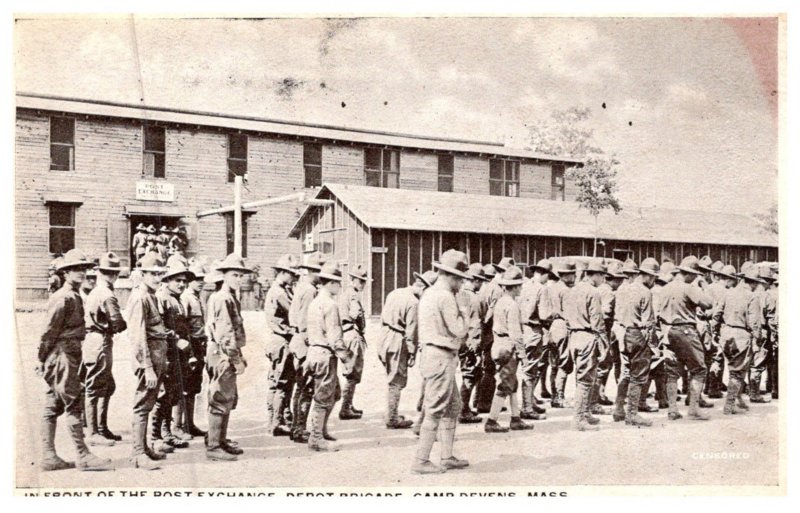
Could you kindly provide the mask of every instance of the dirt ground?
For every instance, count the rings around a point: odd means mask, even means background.
[[[169,456],[161,470],[146,472],[132,468],[127,460],[131,450],[130,437],[131,404],[134,386],[130,350],[124,335],[116,342],[114,370],[118,388],[111,403],[110,428],[125,438],[117,446],[93,448],[96,454],[114,459],[116,470],[89,474],[73,470],[39,473],[39,421],[45,383],[34,374],[35,350],[42,323],[42,312],[16,313],[17,333],[16,485],[20,488],[36,487],[322,487],[355,486],[364,487],[477,486],[642,485],[779,485],[779,403],[752,406],[749,415],[722,416],[722,400],[717,400],[709,422],[667,421],[665,412],[646,415],[655,422],[651,429],[636,429],[603,417],[600,432],[577,432],[570,429],[571,409],[548,409],[548,420],[535,422],[536,430],[495,435],[484,434],[482,424],[457,427],[456,455],[470,460],[470,468],[434,476],[410,475],[416,440],[410,431],[389,431],[382,425],[386,391],[384,373],[375,353],[377,326],[371,322],[367,334],[369,349],[363,383],[358,387],[355,404],[366,412],[362,420],[342,421],[332,415],[331,430],[343,447],[338,453],[315,453],[286,439],[267,436],[265,423],[266,361],[263,352],[264,321],[260,312],[245,313],[248,344],[243,351],[250,365],[239,381],[240,402],[232,416],[229,435],[246,451],[237,463],[207,462],[202,440],[194,440],[188,448]],[[401,413],[413,418],[420,385],[419,371],[414,368],[401,402]],[[58,454],[70,460],[75,456],[64,428],[60,423],[57,439]],[[198,425],[205,426],[204,400],[198,399]],[[434,446],[433,459],[438,459],[438,444]],[[568,382],[568,398],[575,384]],[[505,412],[499,421],[509,422]],[[608,389],[613,398],[613,382]]]

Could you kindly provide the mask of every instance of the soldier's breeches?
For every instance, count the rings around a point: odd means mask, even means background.
[[[461,401],[456,379],[456,375],[458,364],[457,352],[426,344],[422,353],[420,368],[424,383],[424,390],[423,409],[425,421],[437,426],[441,418],[456,419],[461,409]]]
[[[610,337],[610,342],[608,350],[604,359],[598,361],[597,381],[599,385],[605,385],[608,377],[614,367],[615,363],[619,360],[619,347],[616,340]]]
[[[387,382],[389,386],[402,389],[406,387],[408,378],[408,351],[404,341],[398,333],[384,340],[384,344],[382,350],[381,359],[387,374]]]
[[[512,394],[516,393],[518,387],[517,374],[518,363],[513,342],[507,337],[497,338],[492,346],[491,353],[496,369],[495,375],[496,387],[495,395],[502,397],[506,397]]]
[[[482,372],[481,362],[479,354],[475,351],[463,345],[459,352],[459,363],[461,371],[462,385],[470,390],[475,387],[481,378]]]
[[[185,393],[190,396],[198,395],[202,390],[203,376],[205,365],[205,357],[207,350],[205,346],[205,341],[195,342],[191,343],[195,347],[194,354],[198,361],[190,367],[188,364],[184,367],[185,373],[184,379],[186,388]]]
[[[727,326],[722,326],[720,332],[720,344],[722,345],[725,358],[727,360],[730,373],[740,373],[743,375],[747,372],[751,349],[750,334],[746,330],[739,328],[734,328]]]
[[[523,379],[532,384],[542,367],[546,365],[547,360],[546,347],[543,336],[543,331],[541,327],[525,327],[524,332],[525,351],[522,356],[521,364],[523,375]]]
[[[338,360],[331,350],[321,347],[312,345],[309,348],[307,356],[304,363],[306,370],[313,379],[313,385],[314,389],[313,398],[315,404],[328,409],[332,408],[341,397],[341,391],[337,373],[338,364]]]
[[[84,380],[87,398],[91,400],[99,398],[112,396],[116,389],[115,381],[112,373],[113,361],[113,341],[110,336],[106,337],[98,333],[89,333],[85,338],[82,349],[82,354],[85,376]]]
[[[636,328],[627,328],[624,337],[624,345],[626,358],[627,362],[629,382],[631,386],[640,386],[644,385],[648,382],[652,352],[646,337],[646,332]]]
[[[597,355],[598,337],[593,333],[586,331],[572,331],[569,337],[569,351],[573,360],[577,383],[591,387],[595,382],[597,374]]]
[[[285,393],[291,390],[295,380],[295,359],[289,349],[289,341],[273,335],[273,338],[278,339],[275,344],[268,344],[267,356],[270,364],[269,371],[269,382],[268,386],[271,394],[279,390]]]
[[[352,358],[342,365],[342,375],[349,383],[358,384],[361,382],[364,366],[364,362],[366,350],[366,342],[363,336],[353,328],[344,334],[343,339],[344,343],[352,353]]]
[[[136,384],[137,382],[133,403],[133,412],[134,422],[146,422],[149,414],[154,408],[162,381],[161,369],[154,366],[153,368],[156,373],[157,379],[156,385],[152,388],[147,388],[145,377],[145,370],[140,368],[135,370]]]
[[[65,413],[72,419],[68,422],[72,423],[76,419],[80,422],[83,409],[83,401],[84,391],[81,370],[81,341],[76,339],[71,341],[58,341],[56,346],[46,359],[43,366],[43,377],[48,386],[46,394],[43,417],[52,421],[57,417]]]
[[[706,374],[705,352],[696,328],[690,325],[683,326],[669,326],[668,336],[669,349],[675,353],[676,361],[665,360],[668,380],[675,381],[682,376],[681,367],[685,366],[692,378],[704,382]]]
[[[751,372],[758,372],[759,374],[766,369],[769,355],[768,345],[768,341],[764,339],[753,340],[752,347],[752,354],[750,363],[751,367]]]
[[[211,353],[207,358],[207,365],[210,373],[210,377],[208,389],[208,411],[213,414],[220,415],[228,415],[236,406],[238,398],[237,381],[237,376],[234,367],[226,356]]]

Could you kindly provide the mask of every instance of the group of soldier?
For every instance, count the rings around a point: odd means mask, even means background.
[[[747,379],[750,403],[766,402],[759,388],[765,370],[770,391],[777,398],[777,275],[768,267],[745,262],[738,273],[732,266],[688,256],[678,265],[647,258],[641,264],[580,258],[543,260],[530,267],[531,277],[509,257],[495,264],[469,263],[465,253],[447,249],[429,271],[414,274],[413,284],[390,292],[381,313],[377,353],[387,375],[386,429],[412,429],[419,439],[411,472],[425,474],[467,467],[469,462],[452,455],[457,423],[483,423],[487,433],[534,429],[526,420],[546,420],[543,398],[551,397],[551,407],[564,409],[567,376],[575,372],[574,428],[583,431],[598,430],[598,415],[610,413],[615,421],[642,428],[653,423],[639,413],[657,411],[645,402],[652,382],[669,421],[683,418],[678,409],[678,380],[683,380],[689,419],[708,420],[699,408],[710,405],[701,394],[717,397],[726,389],[725,414],[741,414],[749,408],[743,397]],[[111,445],[121,439],[107,428],[108,403],[115,390],[112,368],[114,335],[126,331],[133,353],[136,382],[132,427],[132,462],[137,468],[154,469],[173,451],[187,446],[192,437],[204,437],[209,460],[233,461],[244,451],[228,437],[229,418],[238,403],[237,377],[248,366],[241,349],[246,343],[239,291],[242,277],[253,271],[234,253],[207,266],[174,253],[166,262],[158,252],[145,252],[135,267],[136,282],[123,315],[112,287],[121,270],[119,257],[109,252],[94,262],[72,249],[57,266],[64,285],[50,297],[46,329],[39,343],[39,370],[48,385],[43,422],[43,470],[77,467],[88,471],[109,468],[111,462],[92,455],[87,445]],[[264,300],[268,386],[266,404],[268,432],[319,452],[339,450],[328,428],[328,419],[340,398],[339,419],[347,421],[363,417],[353,400],[364,369],[366,322],[360,296],[370,277],[362,264],[349,269],[347,288],[339,265],[314,252],[301,261],[287,254],[273,264],[274,278]],[[417,360],[423,380],[416,422],[399,414],[400,395]],[[57,417],[64,414],[79,459],[73,465],[56,456],[54,441]],[[208,433],[194,424],[195,399],[207,379]],[[612,404],[604,388],[612,372],[617,379],[617,396]],[[430,454],[437,438],[442,448],[439,464],[431,463]],[[508,428],[498,422],[505,407],[511,413]],[[215,291],[203,302],[201,292],[208,283]],[[721,383],[724,365],[730,370],[727,385]],[[86,276],[89,270],[96,272],[96,286]],[[82,416],[91,432],[84,436]],[[541,400],[534,392],[541,383]]]

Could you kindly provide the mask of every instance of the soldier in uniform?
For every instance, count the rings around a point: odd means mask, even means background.
[[[709,312],[708,328],[710,332],[707,336],[711,346],[706,362],[709,367],[705,390],[708,397],[717,399],[722,398],[722,391],[724,387],[722,380],[725,364],[724,351],[719,339],[720,330],[716,320],[710,315],[714,312]],[[735,270],[731,265],[728,270],[721,261],[717,261],[712,264],[711,283],[710,281],[707,291],[713,306],[722,301],[727,289],[736,285]]]
[[[365,330],[366,326],[365,314],[361,301],[361,294],[369,278],[366,269],[363,265],[357,264],[353,270],[348,273],[351,279],[350,284],[338,298],[338,302],[345,346],[352,352],[352,358],[343,364],[343,373],[344,383],[342,387],[342,402],[339,413],[339,419],[348,420],[361,418],[363,411],[355,408],[352,404],[356,387],[361,381],[363,371],[366,348]]]
[[[533,274],[531,280],[522,287],[519,299],[521,314],[524,352],[521,357],[523,377],[522,384],[522,406],[521,419],[541,420],[546,418],[545,409],[537,405],[534,393],[542,368],[545,368],[547,360],[547,345],[544,323],[542,319],[542,311],[547,311],[547,306],[543,304],[548,301],[546,287],[553,265],[547,260],[540,260],[536,265],[532,266]]]
[[[605,388],[609,376],[615,367],[621,368],[620,359],[618,340],[612,329],[613,328],[616,305],[616,296],[619,290],[627,287],[621,287],[631,273],[624,274],[622,268],[616,261],[608,266],[606,281],[598,287],[601,297],[604,324],[606,328],[605,336],[609,343],[609,349],[604,360],[598,361],[597,380],[590,396],[590,411],[595,414],[609,414],[602,406],[606,406],[614,404],[606,397]],[[631,286],[631,283],[626,283],[625,286]]]
[[[39,341],[37,374],[43,377],[47,385],[42,422],[42,470],[51,471],[76,467],[80,470],[105,470],[111,468],[111,461],[99,458],[90,452],[85,442],[82,420],[83,402],[83,385],[81,379],[82,346],[86,333],[83,303],[77,290],[85,278],[85,272],[95,266],[80,250],[72,249],[66,253],[63,261],[56,270],[64,275],[64,284],[49,300],[45,329]],[[77,453],[77,460],[75,464],[64,461],[56,453],[54,440],[58,417],[66,413],[67,428]]]
[[[127,304],[127,332],[132,351],[137,385],[134,398],[132,427],[133,439],[133,448],[131,460],[135,467],[150,470],[159,468],[155,461],[165,459],[165,452],[173,452],[172,448],[156,438],[152,447],[148,444],[146,438],[149,414],[155,405],[167,363],[167,340],[170,334],[163,322],[155,294],[163,269],[156,255],[147,253],[140,261],[138,269],[141,273],[141,282],[132,292]]]
[[[421,298],[419,308],[419,337],[424,346],[421,357],[421,371],[424,382],[424,416],[412,472],[421,474],[436,473],[468,466],[468,462],[457,458],[452,454],[457,418],[461,408],[460,399],[455,376],[458,364],[458,353],[468,334],[468,312],[460,311],[455,295],[461,289],[462,281],[470,278],[468,261],[464,252],[448,249],[433,266],[439,271],[436,282]],[[437,436],[437,430],[441,446],[441,460],[438,466],[430,462],[430,453]]]
[[[650,427],[652,422],[638,415],[641,395],[646,394],[652,356],[657,347],[655,332],[655,315],[653,309],[652,289],[660,270],[659,264],[653,258],[647,258],[640,264],[638,276],[633,283],[619,290],[616,297],[616,309],[615,316],[621,331],[617,338],[619,343],[622,360],[622,367],[613,416],[614,421],[624,421],[628,425]],[[628,402],[627,413],[625,409],[626,398]]]
[[[598,288],[604,281],[607,273],[605,267],[596,260],[587,265],[583,272],[584,278],[569,289],[564,298],[562,314],[569,331],[569,353],[576,375],[576,392],[574,422],[575,429],[580,431],[595,430],[599,420],[592,416],[590,408],[590,396],[596,381],[598,361],[602,361],[606,356],[608,346],[602,309],[602,300]]]
[[[761,320],[762,326],[760,335],[753,338],[752,356],[750,361],[749,382],[749,394],[751,403],[766,403],[771,400],[761,395],[761,386],[762,376],[768,365],[769,348],[771,344],[769,326],[771,320],[774,316],[775,303],[768,301],[768,295],[767,290],[772,281],[772,273],[768,266],[754,266],[757,270],[759,278],[763,281],[756,288],[754,293],[757,297],[760,304],[762,313]]]
[[[135,261],[133,262],[138,262],[144,255],[146,251],[147,241],[147,229],[143,223],[140,223],[136,228],[136,232],[132,239],[131,245],[133,249]]]
[[[112,371],[113,363],[113,336],[125,330],[127,325],[121,314],[119,304],[114,292],[114,284],[121,270],[119,258],[113,253],[107,253],[101,257],[97,269],[99,279],[96,287],[90,292],[84,305],[87,336],[82,347],[82,360],[86,399],[85,403],[90,430],[89,445],[112,445],[122,438],[110,431],[107,422],[109,401],[116,388]]]
[[[573,369],[573,362],[569,346],[569,333],[566,321],[563,313],[565,297],[575,284],[577,270],[574,262],[565,262],[557,271],[560,280],[550,287],[549,300],[543,304],[548,306],[542,317],[550,323],[549,333],[557,367],[555,383],[555,388],[551,402],[551,406],[555,408],[565,408],[564,394],[567,378]]]
[[[178,254],[183,255],[185,251],[185,246],[181,231],[179,227],[176,227],[172,230],[171,230],[168,242],[168,249],[174,254]]]
[[[229,254],[216,270],[224,276],[221,288],[210,297],[207,307],[209,339],[206,360],[209,375],[208,396],[208,431],[206,455],[208,459],[218,461],[234,461],[244,451],[228,441],[227,434],[230,414],[238,403],[237,376],[243,373],[247,364],[240,349],[246,345],[246,337],[238,294],[243,275],[252,272],[237,254]]]
[[[196,397],[202,391],[203,374],[207,349],[207,338],[205,329],[206,321],[206,313],[205,306],[201,300],[200,294],[204,286],[206,274],[203,265],[196,260],[189,269],[194,278],[187,286],[186,290],[181,294],[181,301],[189,327],[189,341],[191,349],[185,381],[185,404],[184,419],[174,419],[176,423],[185,432],[192,436],[205,436],[206,432],[196,426],[194,420]]]
[[[265,317],[270,332],[266,346],[266,354],[270,364],[268,379],[267,401],[268,429],[272,436],[287,436],[292,431],[286,426],[283,412],[287,404],[291,404],[291,394],[297,372],[294,360],[289,348],[293,332],[290,322],[290,310],[293,296],[292,287],[299,276],[298,263],[292,255],[285,254],[272,267],[275,272],[275,278],[266,295],[264,306]]]
[[[779,384],[778,377],[779,367],[778,363],[779,355],[779,327],[778,304],[779,291],[778,286],[778,276],[776,273],[772,286],[768,289],[766,301],[767,309],[771,314],[767,319],[768,330],[771,338],[768,359],[767,376],[768,388],[771,393],[772,399],[779,399]]]
[[[79,294],[82,300],[85,304],[88,298],[89,293],[95,288],[97,279],[97,272],[94,267],[93,268],[86,270],[85,277],[84,281],[80,284]]]
[[[741,281],[737,286],[727,288],[721,298],[714,305],[713,316],[725,357],[728,361],[729,375],[726,399],[723,411],[724,415],[742,413],[750,408],[742,401],[741,392],[744,386],[744,374],[747,368],[752,340],[760,335],[761,325],[760,305],[757,296],[753,293],[758,284],[764,282],[759,278],[756,268],[750,268],[742,277]],[[736,277],[721,271],[724,280],[735,283]]]
[[[517,373],[518,361],[525,354],[520,309],[517,301],[523,281],[523,273],[517,266],[510,266],[502,275],[498,282],[504,291],[496,304],[493,319],[493,329],[494,339],[491,352],[497,370],[496,381],[497,385],[489,415],[484,426],[485,433],[501,433],[509,430],[521,430],[534,429],[533,425],[525,424],[520,417],[520,410],[516,394],[518,387]],[[504,405],[506,397],[508,397],[511,417],[509,428],[501,427],[497,421],[501,410]]]
[[[680,366],[686,366],[690,375],[689,402],[689,418],[696,420],[708,420],[708,417],[699,411],[699,401],[707,371],[705,363],[704,349],[697,330],[697,308],[708,309],[712,306],[709,298],[701,286],[691,285],[703,272],[696,256],[686,256],[677,268],[677,275],[662,291],[662,308],[660,314],[662,322],[662,331],[666,331],[666,351],[669,356],[665,359],[667,375],[668,418],[675,421],[683,417],[677,410],[677,379],[682,376]]]
[[[338,451],[338,446],[327,443],[336,441],[328,432],[327,427],[328,418],[336,402],[340,399],[341,395],[337,372],[338,362],[349,365],[353,355],[344,342],[340,317],[336,297],[340,293],[342,275],[338,265],[334,262],[329,262],[323,265],[318,275],[319,283],[318,293],[309,306],[307,315],[308,339],[309,346],[304,365],[305,371],[313,382],[313,408],[308,448],[314,451]]]
[[[387,413],[385,421],[387,429],[407,429],[413,425],[413,421],[405,419],[398,411],[402,390],[406,387],[409,367],[413,367],[416,359],[418,342],[417,324],[419,299],[425,289],[434,281],[430,271],[422,275],[414,273],[415,280],[412,285],[394,290],[387,295],[381,315],[381,326],[378,356],[386,371],[388,388],[387,395]]]
[[[170,235],[170,230],[166,226],[162,226],[159,230],[159,232],[155,240],[156,248],[162,260],[166,260],[169,256],[168,251],[168,246]]]
[[[553,292],[558,289],[555,288],[560,279],[554,267],[551,262],[551,268],[540,307],[540,317],[545,328],[546,354],[540,367],[541,371],[540,379],[541,385],[541,399],[552,399],[555,394],[556,386],[556,380],[558,365],[558,349],[550,333],[551,323],[553,319],[549,317],[552,311]],[[549,390],[546,386],[549,381]]]
[[[63,284],[63,276],[58,271],[59,266],[63,263],[63,256],[58,256],[49,263],[48,268],[48,293],[51,295],[59,290]]]
[[[665,339],[665,334],[662,330],[660,316],[663,300],[663,288],[673,279],[674,263],[666,259],[662,264],[654,286],[651,290],[655,320],[655,332],[658,342],[657,353],[652,357],[649,377],[649,381],[645,386],[640,399],[639,412],[651,412],[668,408],[668,404],[666,392],[666,367],[662,343]],[[652,408],[647,404],[647,396],[650,389],[650,382],[655,382],[655,397],[658,402],[658,409]]]
[[[474,388],[480,380],[482,371],[481,362],[482,323],[485,316],[485,303],[481,301],[478,294],[484,282],[488,281],[484,274],[483,267],[480,263],[474,263],[469,266],[468,274],[472,278],[464,281],[462,288],[456,296],[460,309],[469,312],[468,329],[468,336],[465,344],[459,352],[459,360],[462,380],[460,389],[462,408],[458,421],[465,424],[481,422],[481,418],[470,407],[470,402]]]
[[[297,443],[307,443],[310,435],[306,429],[307,420],[312,403],[314,382],[312,377],[307,373],[304,363],[308,351],[307,314],[309,306],[317,294],[319,282],[318,274],[324,262],[323,258],[319,251],[306,256],[306,262],[299,265],[299,268],[306,270],[306,275],[300,278],[296,284],[289,312],[289,321],[295,332],[290,342],[290,350],[296,372],[295,379],[296,388],[292,400],[292,412],[291,439]],[[283,416],[282,411],[272,413]]]
[[[494,379],[494,364],[491,358],[490,350],[494,336],[491,331],[491,313],[490,309],[499,296],[499,286],[496,282],[498,278],[497,269],[491,262],[483,267],[484,275],[488,281],[478,292],[479,299],[483,304],[484,317],[482,321],[481,349],[481,378],[478,382],[474,396],[474,408],[479,413],[488,413],[494,392],[495,384]]]

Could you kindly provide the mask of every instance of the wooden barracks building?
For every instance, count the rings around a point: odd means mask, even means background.
[[[592,254],[594,220],[574,202],[575,186],[564,174],[580,161],[554,157],[492,143],[397,134],[212,113],[19,93],[16,98],[15,192],[16,298],[26,300],[46,297],[48,264],[56,255],[76,247],[95,254],[109,250],[120,254],[130,266],[132,237],[138,224],[188,228],[188,254],[219,258],[233,249],[233,220],[231,214],[197,217],[198,212],[232,204],[234,175],[246,175],[243,203],[307,191],[306,197],[329,200],[324,206],[295,201],[244,211],[243,256],[266,271],[281,253],[320,251],[348,266],[366,262],[374,279],[364,302],[377,315],[384,297],[394,288],[406,285],[415,271],[428,269],[442,250],[453,246],[468,252],[471,261],[496,261],[508,255],[525,264],[547,256]],[[737,265],[744,260],[777,260],[777,242],[760,231],[755,221],[742,215],[647,209],[624,211],[619,215],[600,215],[601,255],[642,259],[648,257],[680,259],[684,254],[707,254]]]

